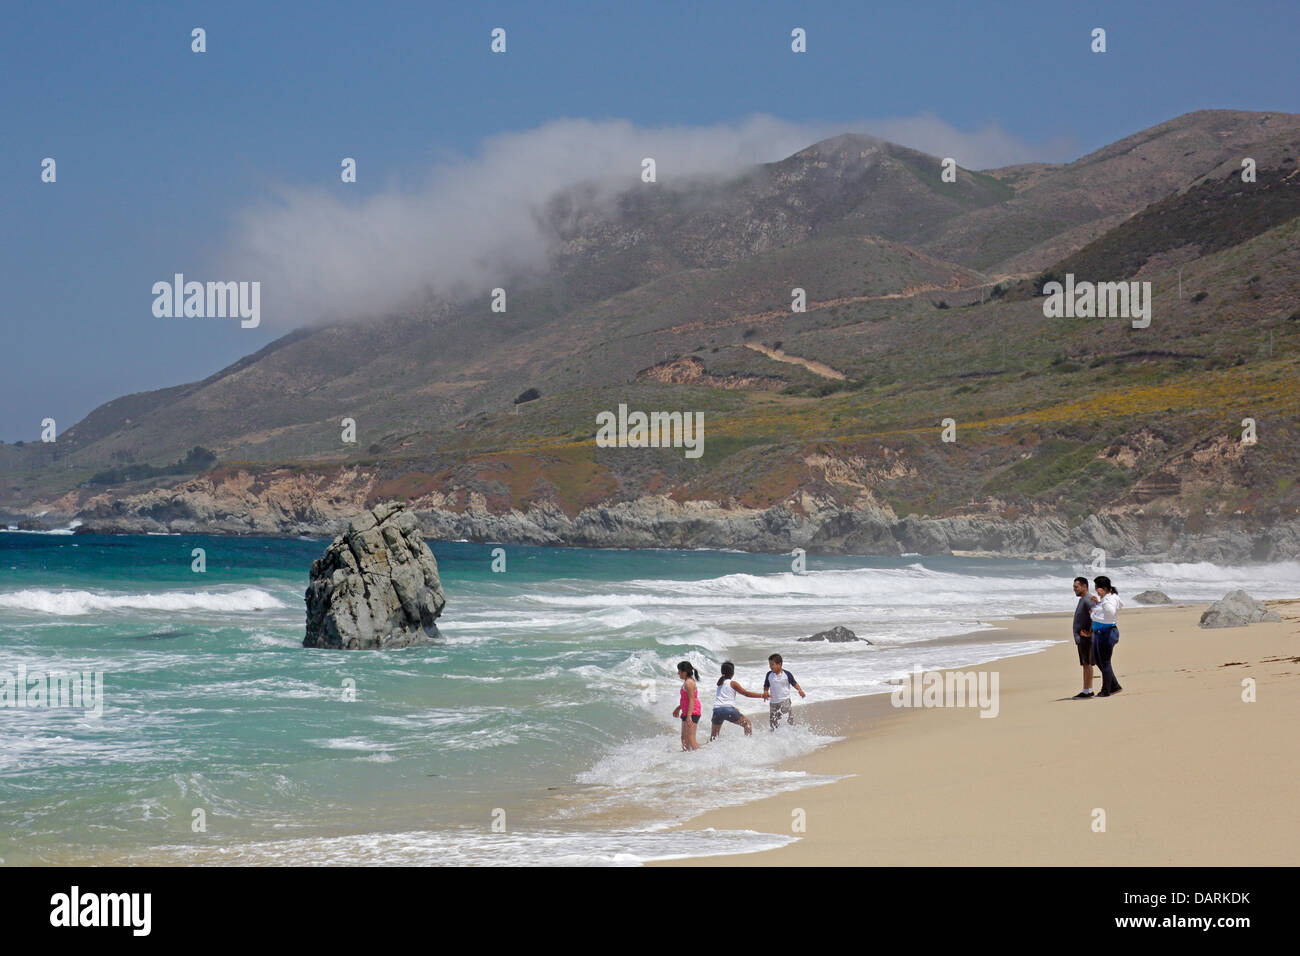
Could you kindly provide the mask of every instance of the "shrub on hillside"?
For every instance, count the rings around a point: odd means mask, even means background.
[[[93,475],[89,480],[88,484],[114,484],[154,477],[194,473],[205,471],[217,462],[217,457],[213,452],[200,446],[194,446],[184,457],[167,466],[154,466],[142,463],[104,470]]]

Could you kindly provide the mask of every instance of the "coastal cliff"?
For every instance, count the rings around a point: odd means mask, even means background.
[[[1300,520],[1257,526],[1232,516],[1192,531],[1193,518],[1172,509],[1148,510],[1137,504],[1093,514],[1074,522],[1054,514],[998,514],[991,506],[982,511],[938,516],[898,515],[889,505],[862,501],[848,504],[805,493],[759,508],[733,501],[679,501],[667,495],[648,495],[568,510],[549,500],[535,501],[523,507],[490,507],[484,494],[457,487],[406,501],[423,536],[431,539],[603,548],[727,548],[776,554],[801,548],[810,553],[876,555],[978,553],[1090,561],[1093,549],[1103,548],[1108,558],[1227,562],[1285,560],[1300,554]],[[76,523],[79,533],[187,533],[331,536],[345,531],[351,518],[370,507],[381,483],[371,470],[346,469],[330,475],[285,468],[261,473],[230,469],[125,498],[97,495],[80,502],[75,494],[46,505],[41,520],[48,528]]]

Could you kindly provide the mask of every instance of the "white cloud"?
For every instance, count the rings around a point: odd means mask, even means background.
[[[915,117],[880,120],[867,124],[873,135],[939,157],[953,157],[961,167],[974,170],[989,169],[1029,162],[1064,162],[1076,157],[1077,146],[1071,138],[1058,137],[1043,144],[1031,146],[1011,135],[996,124],[988,124],[971,133],[961,131],[931,114],[922,114]]]
[[[548,241],[539,231],[533,212],[558,191],[579,182],[593,182],[604,197],[638,184],[643,156],[655,157],[660,182],[735,172],[753,164],[780,160],[822,139],[847,132],[868,133],[939,156],[954,156],[962,167],[977,169],[1037,159],[1061,160],[1068,144],[1056,142],[1033,148],[994,125],[966,134],[931,116],[853,123],[798,123],[759,114],[734,124],[642,128],[623,120],[561,119],[524,132],[497,134],[484,141],[478,155],[438,162],[422,189],[393,189],[356,200],[338,198],[350,186],[324,190],[285,189],[275,202],[242,212],[227,266],[235,277],[262,280],[264,316],[269,323],[296,325],[369,316],[401,308],[426,292],[450,299],[469,294],[483,294],[516,269],[544,264]]]

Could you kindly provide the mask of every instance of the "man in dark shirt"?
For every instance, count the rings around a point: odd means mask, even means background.
[[[1076,577],[1073,582],[1074,593],[1078,599],[1073,619],[1073,636],[1077,649],[1079,662],[1083,669],[1083,690],[1073,699],[1090,699],[1094,696],[1092,690],[1093,670],[1091,619],[1091,611],[1093,604],[1089,596],[1089,583],[1086,577]]]

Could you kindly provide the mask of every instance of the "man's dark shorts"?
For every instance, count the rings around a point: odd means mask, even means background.
[[[1079,663],[1083,666],[1089,666],[1093,665],[1092,642],[1091,636],[1076,640],[1076,646],[1078,651]]]

